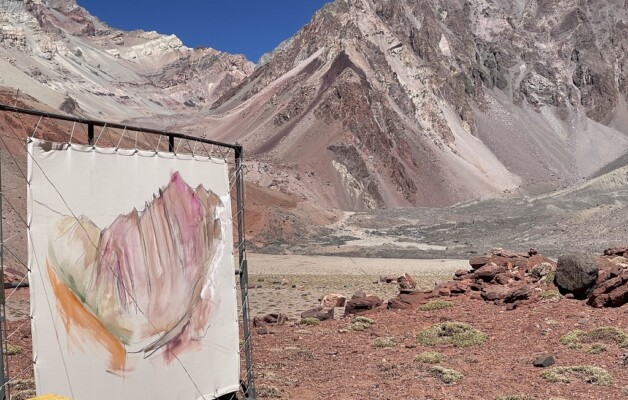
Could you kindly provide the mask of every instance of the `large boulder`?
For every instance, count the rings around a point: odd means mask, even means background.
[[[586,299],[593,290],[598,276],[599,267],[597,265],[593,256],[588,254],[575,253],[559,256],[557,267],[555,278],[555,283],[562,295],[570,293],[577,299]]]

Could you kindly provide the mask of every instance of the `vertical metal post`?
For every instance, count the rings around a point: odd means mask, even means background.
[[[175,148],[174,145],[174,136],[168,136],[169,152],[174,153]]]
[[[6,346],[8,340],[6,326],[6,308],[4,282],[4,246],[3,223],[2,223],[4,215],[3,206],[2,166],[3,162],[1,152],[0,155],[0,275],[2,276],[3,284],[0,296],[0,318],[2,318],[0,330],[0,399],[4,399],[9,398],[10,392],[6,384],[8,381],[8,357],[5,352]]]
[[[90,145],[94,145],[94,125],[92,124],[88,124],[88,144]]]
[[[242,146],[238,145],[235,149],[236,177],[236,206],[238,229],[238,241],[239,273],[242,305],[244,346],[246,369],[247,392],[245,394],[245,399],[255,400],[256,398],[252,365],[252,346],[251,341],[248,291],[248,267],[246,257],[244,231],[244,214],[243,187],[244,183],[242,175],[242,170],[243,150]]]

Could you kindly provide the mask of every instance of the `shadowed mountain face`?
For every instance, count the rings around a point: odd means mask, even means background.
[[[0,47],[3,84],[22,89],[45,103],[70,108],[77,113],[104,117],[134,118],[133,122],[185,131],[246,146],[249,182],[283,192],[296,201],[309,200],[318,207],[351,210],[416,206],[441,207],[480,197],[502,195],[533,195],[571,186],[586,179],[628,151],[628,58],[628,5],[625,0],[487,1],[336,0],[319,11],[309,24],[267,56],[254,68],[245,59],[207,49],[187,50],[175,36],[165,36],[152,32],[123,32],[110,28],[70,1],[30,1],[0,0]]]
[[[628,92],[628,13],[625,1],[481,1],[338,0],[319,11],[309,25],[264,58],[251,75],[213,104],[211,110],[179,123],[193,131],[209,124],[219,133],[220,139],[241,140],[257,162],[250,177],[323,204],[349,210],[401,206],[443,206],[481,196],[509,193],[535,194],[563,188],[581,181],[624,153],[628,149],[626,99]],[[283,168],[270,179],[266,171]]]

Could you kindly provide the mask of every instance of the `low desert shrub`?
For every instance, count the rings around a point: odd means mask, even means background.
[[[447,322],[433,325],[417,334],[417,343],[430,346],[441,344],[451,344],[456,347],[469,347],[482,344],[487,340],[487,335],[468,324],[459,322]]]
[[[379,348],[395,347],[397,344],[397,340],[393,337],[377,337],[373,343],[373,346]]]
[[[424,352],[415,356],[414,361],[422,363],[431,364],[437,364],[443,361],[444,357],[443,353],[437,352]]]
[[[349,331],[350,330],[357,331],[363,331],[367,329],[372,325],[375,323],[372,319],[365,317],[359,316],[357,316],[353,318],[348,326]]]
[[[597,354],[608,351],[608,345],[607,345],[603,343],[593,343],[586,351],[588,353],[593,354]]]
[[[557,298],[561,296],[559,292],[556,290],[545,290],[538,293],[539,298],[544,299],[546,299]]]
[[[591,330],[587,332],[582,330],[574,330],[563,336],[560,340],[561,343],[566,346],[573,349],[582,349],[584,344],[591,344],[591,346],[584,351],[589,351],[593,345],[608,344],[615,344],[621,348],[628,348],[628,334],[627,332],[615,327],[599,327]]]
[[[314,326],[320,324],[320,320],[316,318],[304,318],[299,321],[299,324],[304,325]]]
[[[7,344],[6,353],[8,356],[14,355],[22,353],[23,349],[20,346],[11,344]]]
[[[612,377],[605,369],[598,367],[585,365],[583,366],[574,366],[554,367],[545,371],[540,375],[545,379],[554,383],[558,382],[563,383],[570,383],[573,378],[579,379],[587,383],[598,385],[606,385],[612,383]]]
[[[433,366],[430,371],[439,379],[444,383],[452,383],[460,380],[464,378],[464,375],[457,371],[439,366]]]
[[[439,310],[451,307],[453,306],[453,303],[448,301],[441,300],[437,300],[425,304],[419,307],[420,312],[421,311],[432,311]]]

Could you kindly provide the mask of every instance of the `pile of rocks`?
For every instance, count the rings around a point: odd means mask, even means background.
[[[557,290],[567,298],[586,300],[588,304],[594,307],[620,307],[628,302],[628,248],[613,248],[605,250],[603,256],[595,256],[588,254],[567,254],[560,257],[557,263],[532,249],[527,254],[515,253],[500,249],[496,249],[486,256],[472,257],[469,261],[471,270],[460,270],[455,273],[453,280],[441,283],[431,291],[413,292],[401,291],[397,297],[388,301],[388,307],[395,309],[410,308],[436,297],[466,296],[498,304],[505,304],[510,310],[521,304],[531,303],[544,298],[553,298]]]
[[[400,309],[413,307],[434,297],[449,297],[465,295],[475,298],[500,304],[509,304],[509,308],[513,308],[520,304],[538,299],[538,293],[548,289],[552,284],[553,274],[556,269],[556,263],[532,249],[526,254],[509,252],[503,249],[496,249],[486,256],[472,257],[469,262],[471,268],[467,270],[462,269],[456,272],[452,281],[443,282],[430,291],[423,292],[401,293],[397,298],[389,300],[389,308]]]

